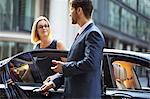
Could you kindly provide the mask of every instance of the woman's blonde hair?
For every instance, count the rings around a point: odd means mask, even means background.
[[[32,26],[31,35],[31,42],[34,44],[36,44],[40,42],[40,40],[39,36],[37,32],[37,25],[39,21],[44,20],[48,23],[49,27],[49,35],[48,36],[49,38],[52,37],[52,33],[50,24],[49,20],[45,17],[43,16],[41,16],[37,18],[34,22]]]

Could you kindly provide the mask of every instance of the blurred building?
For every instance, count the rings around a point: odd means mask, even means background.
[[[17,53],[31,49],[32,45],[30,43],[30,32],[33,19],[33,14],[32,5],[34,5],[34,2],[30,0],[0,0],[0,20],[1,18],[0,27],[0,60],[4,58],[10,57],[11,56]]]
[[[32,25],[34,19],[42,15],[46,16],[50,21],[53,31],[55,39],[59,39],[63,41],[67,48],[69,49],[73,41],[77,31],[78,27],[71,25],[71,22],[69,18],[69,0],[0,0],[0,20],[1,18],[0,27],[0,59],[4,58],[9,57],[17,53],[24,51],[32,50],[32,45],[30,42],[30,33]],[[128,50],[141,51],[145,52],[150,50],[150,11],[149,13],[150,5],[150,0],[93,0],[94,8],[94,13],[93,17],[95,22],[104,34],[106,41],[106,47],[109,48],[123,49]]]
[[[149,12],[150,6],[150,0],[94,0],[95,2],[95,10],[94,17],[95,21],[99,26],[104,34],[106,39],[108,49],[109,48],[113,48],[129,50],[140,51],[148,51],[150,48],[150,10]]]

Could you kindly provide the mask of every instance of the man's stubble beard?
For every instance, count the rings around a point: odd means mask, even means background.
[[[72,16],[72,24],[77,24],[77,21],[78,17],[77,12],[74,16],[74,19]]]
[[[72,18],[72,24],[77,24],[77,21]]]

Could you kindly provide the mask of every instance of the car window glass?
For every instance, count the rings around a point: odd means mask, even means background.
[[[131,62],[125,61],[115,60],[117,61],[115,61],[112,63],[114,75],[114,77],[116,84],[119,89],[139,89],[141,88],[139,83],[138,79],[134,70],[134,66],[139,66],[137,65],[136,64]]]
[[[34,63],[32,57],[30,53],[24,53],[26,54],[22,54],[14,58],[8,63],[10,72],[10,75],[14,81],[19,82],[26,82],[31,83],[36,82],[36,81],[34,77],[33,70],[34,72],[34,66],[35,68]]]
[[[34,83],[35,81],[34,77],[33,76],[32,69],[33,71],[32,67],[34,66],[32,59],[32,57],[30,53],[24,53],[26,54],[22,54],[17,56],[13,58],[9,61],[6,61],[6,64],[4,61],[4,64],[1,69],[1,77],[2,83],[8,83],[8,81],[11,82],[11,81],[16,82],[21,82]]]
[[[50,67],[54,67],[56,65],[52,64],[52,60],[60,60],[64,61],[66,58],[60,56],[63,56],[63,53],[62,55],[57,53],[56,54],[54,53],[50,54],[50,53],[47,55],[48,54],[40,55],[38,53],[33,55],[34,54],[29,53],[25,53],[20,55],[19,55],[10,60],[11,61],[6,64],[8,66],[11,78],[16,82],[33,83],[42,83],[48,76],[53,75],[56,73],[50,69],[52,68]]]
[[[150,81],[149,83],[150,79],[150,68],[146,67],[142,65],[136,65],[135,64],[134,69],[137,75],[142,88],[149,87],[150,87]]]
[[[114,81],[116,85],[117,88],[122,89],[143,89],[141,88],[149,86],[148,75],[150,74],[149,70],[150,70],[149,68],[143,65],[138,62],[138,63],[136,62],[118,59],[116,59],[112,61],[112,70]]]
[[[64,57],[68,56],[66,51],[58,51],[54,50],[50,51],[49,50],[47,51],[37,50],[39,51],[34,51],[23,53],[18,54],[14,56],[4,60],[0,62],[0,84],[0,88],[5,88],[5,89],[6,95],[14,97],[19,96],[19,97],[22,96],[25,98],[26,90],[30,92],[30,90],[34,90],[36,88],[40,87],[45,79],[43,80],[42,81],[41,72],[47,72],[45,71],[41,71],[39,67],[39,63],[42,67],[40,68],[44,68],[48,67],[47,71],[48,70],[50,70],[52,65],[54,66],[56,66],[51,63],[51,60],[59,60],[64,61],[68,60]],[[49,75],[43,76],[47,77],[54,74],[53,79],[59,76],[60,78],[62,75],[54,73]],[[25,90],[25,95],[24,93]],[[62,91],[61,92],[62,94]]]

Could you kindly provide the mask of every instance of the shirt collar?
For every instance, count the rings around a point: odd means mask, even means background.
[[[90,20],[82,26],[79,30],[79,32],[78,30],[79,36],[85,29],[89,24],[93,23],[93,20]]]

